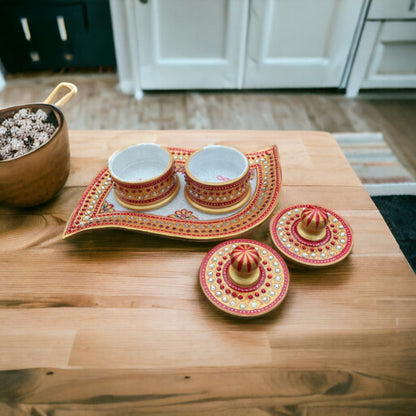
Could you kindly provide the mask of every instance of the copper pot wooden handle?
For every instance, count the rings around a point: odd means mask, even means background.
[[[55,98],[61,88],[64,87],[68,88],[70,90],[65,95],[54,104],[55,106],[60,107],[67,103],[77,92],[77,88],[74,84],[66,82],[61,82],[61,83],[57,85],[53,91],[50,94],[44,101],[45,104],[52,104],[52,102]]]

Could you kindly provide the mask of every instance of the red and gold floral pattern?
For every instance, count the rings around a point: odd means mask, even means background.
[[[86,189],[65,227],[63,238],[68,238],[84,231],[105,228],[114,228],[137,231],[163,236],[198,241],[215,241],[232,238],[244,234],[258,226],[268,219],[273,212],[277,204],[281,183],[281,174],[277,146],[272,147],[259,151],[246,153],[250,167],[256,174],[256,182],[251,198],[242,209],[231,213],[227,216],[220,218],[207,220],[189,219],[180,219],[176,217],[155,215],[150,212],[140,212],[125,210],[110,213],[101,211],[113,186],[107,167],[103,169]],[[194,150],[177,148],[169,148],[173,156],[177,172],[182,172],[181,168]]]
[[[101,207],[100,212],[101,213],[109,212],[113,212],[115,211],[114,207],[115,206],[107,201],[104,201]]]
[[[169,215],[170,218],[176,218],[185,220],[188,219],[197,219],[199,218],[194,215],[193,216],[193,212],[186,209],[182,209],[180,210],[176,210],[174,214]]]

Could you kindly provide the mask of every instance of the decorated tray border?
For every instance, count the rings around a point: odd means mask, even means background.
[[[256,176],[256,186],[250,200],[242,209],[221,218],[205,220],[198,220],[192,213],[177,211],[168,216],[155,215],[149,212],[142,212],[126,210],[120,211],[115,211],[113,205],[108,202],[107,197],[113,187],[107,166],[99,173],[85,191],[68,221],[62,236],[64,239],[85,231],[106,228],[125,229],[174,238],[201,241],[213,241],[233,238],[249,231],[263,223],[273,212],[277,204],[281,185],[281,172],[278,151],[276,145],[259,151],[246,153],[250,166],[251,171],[255,170]],[[172,152],[177,172],[183,174],[184,165],[187,159],[196,150],[170,147],[168,149]]]
[[[261,242],[244,239],[238,239],[221,243],[212,249],[205,257],[201,265],[199,276],[201,287],[208,300],[215,306],[221,310],[232,315],[243,317],[254,317],[263,315],[273,310],[285,299],[289,286],[289,270],[283,258],[272,248]],[[230,263],[229,255],[239,243],[247,243],[252,245],[258,252],[261,258],[260,268],[261,274],[258,282],[250,287],[239,287],[231,282],[227,274]]]
[[[279,251],[285,258],[307,266],[326,266],[338,263],[348,256],[352,250],[353,242],[352,233],[351,229],[344,219],[336,213],[326,208],[322,208],[328,215],[329,221],[326,227],[327,230],[326,235],[322,240],[313,242],[304,240],[296,231],[296,225],[300,220],[302,212],[305,208],[310,208],[314,206],[306,203],[289,207],[281,211],[272,218],[269,225],[269,229],[272,240]]]

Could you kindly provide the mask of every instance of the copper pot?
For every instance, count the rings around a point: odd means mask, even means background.
[[[56,87],[43,103],[26,104],[7,108],[0,111],[0,123],[5,119],[11,117],[21,109],[25,108],[35,110],[41,109],[49,115],[47,121],[53,123],[56,129],[49,141],[33,151],[13,159],[0,161],[0,203],[15,207],[32,207],[48,201],[63,187],[69,174],[70,166],[70,154],[68,138],[68,128],[62,112],[58,107],[64,105],[77,91],[76,85],[63,82]],[[63,86],[70,90],[55,104],[51,104]]]

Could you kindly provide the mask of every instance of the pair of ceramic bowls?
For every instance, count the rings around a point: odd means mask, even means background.
[[[211,145],[198,150],[191,155],[184,166],[185,186],[184,193],[189,203],[200,211],[211,213],[225,213],[238,209],[247,202],[251,194],[249,181],[250,177],[249,164],[245,155],[232,147],[217,145]],[[153,143],[143,143],[134,145],[113,154],[108,161],[109,170],[113,183],[115,196],[119,203],[127,208],[140,211],[157,209],[169,203],[176,195],[179,190],[180,185],[172,155],[167,148]]]

